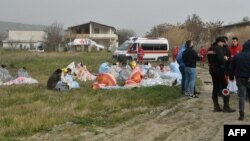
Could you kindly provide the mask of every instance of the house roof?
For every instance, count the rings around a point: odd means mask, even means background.
[[[240,26],[249,25],[250,27],[250,21],[243,21],[245,22],[240,22],[236,23],[223,26],[221,27],[225,28],[229,28],[231,27]]]
[[[68,27],[68,29],[80,26],[88,25],[89,24],[94,24],[92,23],[97,24],[104,26],[114,28],[112,29],[116,30],[115,27],[103,24],[92,21],[89,21],[89,22],[82,24]]]

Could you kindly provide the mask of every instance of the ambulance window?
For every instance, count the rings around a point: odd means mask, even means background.
[[[141,44],[142,49],[145,50],[154,50],[154,44]]]
[[[155,50],[167,50],[167,45],[165,44],[159,44],[155,45]]]
[[[131,50],[136,51],[137,44],[135,43],[131,46]]]

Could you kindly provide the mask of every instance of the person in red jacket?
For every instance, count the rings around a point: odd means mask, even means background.
[[[138,57],[138,61],[139,63],[143,63],[144,50],[139,46],[138,51],[138,55],[137,53]]]
[[[233,37],[232,39],[232,43],[230,47],[229,46],[231,56],[231,60],[232,60],[234,56],[241,52],[242,48],[242,47],[238,42],[238,38],[237,37]]]
[[[201,61],[201,65],[204,66],[205,61],[206,63],[207,49],[203,46],[201,46],[201,48],[199,52],[200,55],[202,56]]]
[[[177,47],[175,47],[172,52],[173,60],[173,62],[175,62],[177,58],[177,56],[179,52],[179,48]]]

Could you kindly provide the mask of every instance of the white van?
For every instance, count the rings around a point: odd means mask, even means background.
[[[34,45],[30,47],[29,51],[32,52],[37,52],[41,53],[45,52],[44,49],[44,47],[42,46],[44,46],[42,42],[38,42],[34,43]]]
[[[113,58],[117,59],[118,61],[133,60],[137,60],[137,52],[139,47],[141,47],[144,51],[144,55],[143,59],[149,61],[168,61],[169,59],[169,53],[168,55],[169,48],[169,44],[167,39],[163,38],[150,39],[146,38],[135,37],[131,37],[127,40],[120,46],[115,50],[113,54]]]

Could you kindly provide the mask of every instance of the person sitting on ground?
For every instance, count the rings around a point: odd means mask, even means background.
[[[78,63],[75,68],[73,72],[73,73],[76,77],[78,80],[83,81],[91,80],[92,81],[96,79],[96,76],[92,74],[88,71],[87,67],[81,63]]]
[[[116,77],[112,74],[111,69],[111,68],[108,63],[102,63],[99,68],[99,73],[96,78],[96,83],[95,81],[92,85],[92,89],[96,90],[99,89],[106,87],[108,87],[117,86],[117,82]],[[114,69],[113,71],[115,71]]]
[[[131,73],[131,69],[127,64],[126,62],[122,62],[121,65],[121,72],[120,70],[119,75],[117,80],[119,81],[123,81],[123,82],[127,80],[128,80],[129,76]]]
[[[3,64],[0,66],[0,81],[4,83],[5,82],[7,82],[14,79],[13,76],[12,77],[7,69],[7,66]]]
[[[62,70],[60,69],[56,69],[53,73],[49,78],[47,82],[47,89],[52,90],[54,90],[55,89],[57,84],[61,79]]]
[[[118,79],[120,71],[121,71],[121,67],[120,67],[119,63],[113,63],[113,64],[110,68],[110,73],[117,79]]]
[[[165,66],[163,65],[165,64],[158,64],[160,65],[156,67],[157,71],[158,69],[159,71],[164,73],[165,72],[171,71],[170,70],[170,68]]]
[[[23,77],[30,78],[30,76],[27,71],[26,67],[23,67],[19,69],[17,73],[17,76],[15,77]]]
[[[70,90],[72,88],[80,88],[80,86],[78,82],[76,81],[74,81],[73,76],[70,74],[72,74],[72,70],[69,68],[67,68],[67,72],[64,76],[64,78],[62,78],[62,81],[66,82],[69,86]]]
[[[132,71],[130,75],[128,80],[125,81],[125,86],[138,86],[141,81],[143,77],[142,73],[139,67],[139,65],[138,67],[135,61],[131,61],[130,64],[130,68],[131,66]]]

